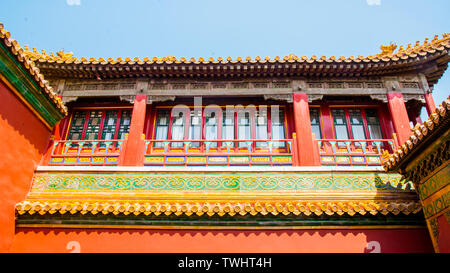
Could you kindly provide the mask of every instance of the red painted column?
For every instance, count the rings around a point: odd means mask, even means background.
[[[436,108],[434,100],[431,93],[428,93],[423,96],[425,96],[425,100],[426,104],[425,105],[428,115],[430,115],[434,112]]]
[[[123,153],[122,158],[120,161],[120,165],[129,166],[142,166],[144,160],[145,138],[143,134],[145,119],[147,104],[146,106],[147,96],[145,95],[136,95],[134,100],[134,104],[132,114],[128,138],[125,142],[122,152]]]
[[[411,134],[411,130],[408,115],[404,101],[402,93],[387,93],[389,112],[390,110],[391,117],[394,127],[396,133],[398,138],[399,144],[400,145],[404,144]]]
[[[297,150],[298,158],[298,162],[300,166],[316,166],[320,165],[318,153],[318,150],[315,145],[312,137],[312,133],[308,102],[307,93],[294,93],[293,96],[294,120],[296,135],[297,133],[297,140],[298,146]]]

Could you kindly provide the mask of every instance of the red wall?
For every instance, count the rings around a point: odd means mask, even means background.
[[[271,253],[331,252],[360,253],[376,251],[385,252],[434,252],[427,229],[421,229],[337,230],[222,230],[136,230],[114,229],[38,229],[18,228],[11,251],[12,252],[71,252],[75,251],[84,252],[112,252],[183,253],[225,253],[248,253],[252,252]]]
[[[50,136],[50,131],[22,102],[0,79],[0,141],[1,145],[0,164],[0,252],[8,252],[14,236],[15,204],[24,200],[26,195],[29,191],[34,170],[41,159]]]

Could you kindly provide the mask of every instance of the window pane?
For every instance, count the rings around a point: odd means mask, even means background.
[[[353,140],[354,139],[359,140],[367,138],[365,136],[364,126],[362,125],[352,125]]]
[[[241,140],[246,140],[251,139],[250,122],[250,113],[248,112],[243,112],[242,114],[238,115],[238,139]],[[247,147],[247,144],[243,142],[239,142],[239,147]]]
[[[217,117],[215,112],[210,112],[205,118],[205,140],[217,140],[218,138],[218,117]],[[213,142],[215,143],[211,143],[210,147],[217,147],[217,142]]]
[[[70,130],[69,129],[68,139],[71,140],[80,140],[82,135],[82,132],[84,127],[86,115],[86,111],[76,111],[74,114]]]
[[[336,137],[336,139],[349,139],[347,128],[345,113],[346,112],[342,109],[333,109],[332,111],[334,126]]]
[[[277,139],[285,139],[284,115],[284,111],[283,109],[279,107],[275,107],[276,108],[272,108],[271,115],[271,125],[272,139],[276,140]],[[274,142],[273,147],[284,147],[286,143],[282,142]],[[278,113],[275,112],[277,111],[273,111],[273,109],[277,109],[278,108]]]
[[[202,112],[200,111],[190,111],[190,117],[189,136],[189,140],[201,140],[201,136],[202,116]],[[189,147],[198,147],[200,146],[200,142],[192,142]]]
[[[156,140],[167,140],[168,135],[169,119],[169,111],[167,110],[159,110],[157,114],[156,124],[155,137]],[[162,142],[155,142],[154,147],[162,147],[164,146]]]
[[[348,135],[347,128],[346,126],[339,125],[335,125],[336,140],[337,139],[349,139]]]
[[[322,138],[321,133],[320,121],[319,110],[317,109],[310,109],[311,128],[314,135],[316,139],[320,139]]]
[[[105,119],[104,124],[102,130],[102,138],[100,139],[106,140],[110,140],[114,138],[114,136],[116,128],[116,125],[118,113],[117,109],[112,111],[107,111],[105,115]]]
[[[366,139],[363,122],[362,112],[358,109],[349,109],[349,113],[353,138],[354,139]]]
[[[371,139],[383,139],[383,137],[379,120],[377,110],[375,109],[366,109],[365,111],[366,115],[369,133]]]
[[[123,139],[125,138],[125,134],[128,134],[130,126],[131,116],[131,110],[123,110],[120,118],[120,122],[119,127],[117,139]]]
[[[234,135],[235,131],[234,122],[234,112],[230,111],[227,115],[227,112],[225,111],[222,112],[223,117],[222,122],[222,139],[225,140],[234,140],[235,136]],[[224,147],[227,145],[224,143],[221,145]]]
[[[103,111],[91,111],[89,115],[89,118],[84,140],[94,140],[98,139],[99,130]]]
[[[259,112],[258,110],[255,114],[255,127],[256,125],[255,131],[255,135],[256,139],[267,140],[268,140],[268,136],[267,117],[267,107],[259,107]],[[256,142],[256,147],[266,147],[268,143],[264,142]]]
[[[179,112],[178,116],[174,116],[172,119],[172,126],[171,139],[174,140],[183,140],[184,138],[184,134],[185,130],[184,126],[185,122],[185,116],[183,112]],[[181,142],[177,142],[179,143],[172,143],[171,147],[182,147],[185,145]]]

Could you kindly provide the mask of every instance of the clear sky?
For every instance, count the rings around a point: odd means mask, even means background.
[[[221,0],[65,0],[1,0],[0,11],[0,21],[20,44],[52,52],[64,49],[78,57],[161,57],[170,55],[178,57],[228,57],[285,56],[293,53],[299,56],[343,56],[372,55],[380,52],[380,45],[387,45],[391,42],[401,45],[414,44],[418,40],[422,42],[427,37],[431,39],[437,34],[450,32],[450,0],[299,0],[295,1],[273,0]],[[433,94],[437,105],[450,95],[450,74],[448,70],[435,87]]]

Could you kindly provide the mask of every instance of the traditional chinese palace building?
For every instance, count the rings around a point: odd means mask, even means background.
[[[49,53],[20,46],[0,24],[0,101],[0,137],[4,145],[0,160],[1,206],[1,252],[351,252],[434,252],[427,215],[416,189],[418,184],[389,160],[409,143],[412,131],[423,123],[418,116],[424,106],[431,116],[436,108],[432,96],[433,87],[446,70],[449,61],[450,38],[448,34],[405,46],[381,46],[381,52],[367,57],[302,57],[291,55],[283,57],[227,58],[84,58],[65,52]],[[382,165],[391,166],[388,173]]]

